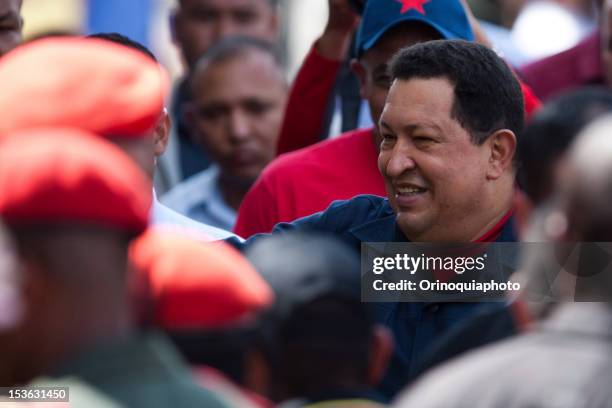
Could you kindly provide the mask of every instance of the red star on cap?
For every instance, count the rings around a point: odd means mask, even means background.
[[[400,12],[402,14],[406,13],[407,12],[412,9],[416,10],[422,14],[426,14],[424,9],[423,6],[424,4],[430,1],[431,0],[394,0],[397,2],[402,4],[402,8]]]

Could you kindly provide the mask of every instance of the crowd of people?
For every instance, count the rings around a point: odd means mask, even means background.
[[[612,0],[588,2],[599,16],[593,32],[572,48],[521,67],[502,55],[490,34],[492,24],[478,21],[466,0],[330,0],[326,29],[311,48],[293,82],[287,83],[279,46],[282,22],[277,0],[178,0],[170,26],[185,63],[185,75],[174,83],[149,48],[119,33],[97,33],[87,36],[51,36],[23,42],[22,0],[0,0],[0,190],[0,405],[37,406],[36,398],[14,390],[66,389],[70,395],[56,406],[99,407],[580,407],[610,407],[612,292],[608,247],[584,246],[583,262],[566,264],[568,244],[605,243],[612,234],[612,58]],[[504,293],[502,300],[364,301],[364,245],[371,243],[407,244],[411,243],[501,245],[520,242],[540,244],[503,256],[506,273],[524,284],[519,294]],[[571,279],[550,281],[548,274],[561,260]],[[330,134],[331,117],[341,118],[342,135]],[[165,174],[174,166],[182,181],[173,184]],[[535,299],[532,294],[544,287],[551,296]],[[164,154],[171,143],[179,156]]]

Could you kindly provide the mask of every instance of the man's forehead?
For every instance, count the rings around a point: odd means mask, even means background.
[[[270,6],[270,0],[180,0],[180,5],[182,8],[205,7],[221,10],[230,10],[238,8],[242,9],[249,8],[258,8],[262,6]]]
[[[434,117],[449,117],[454,100],[454,90],[453,86],[449,80],[443,77],[426,79],[422,78],[415,78],[408,80],[404,80],[398,79],[394,80],[389,91],[381,120],[391,124],[398,120],[402,122],[409,118],[420,116],[425,122],[424,123],[435,124]],[[402,127],[406,123],[401,123]]]
[[[0,0],[0,16],[2,16],[11,13],[19,14],[20,9],[22,0]]]
[[[448,78],[442,76],[430,78],[415,77],[410,79],[403,79],[399,78],[395,79],[391,85],[386,102],[397,103],[413,103],[438,102],[453,102],[454,98],[454,86]]]
[[[238,79],[247,78],[251,81],[258,81],[264,79],[273,79],[281,84],[285,82],[282,69],[276,62],[273,56],[263,51],[252,48],[242,50],[234,55],[220,61],[208,63],[199,64],[193,74],[193,82],[196,87],[204,82],[217,81],[226,81],[233,82],[235,77]]]

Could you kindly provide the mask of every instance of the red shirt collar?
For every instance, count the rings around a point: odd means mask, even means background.
[[[514,208],[509,209],[503,217],[490,229],[474,241],[472,242],[492,242],[496,241],[504,227],[509,220],[512,216],[514,212]]]

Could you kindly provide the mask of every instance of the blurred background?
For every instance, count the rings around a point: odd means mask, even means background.
[[[28,39],[51,33],[72,33],[119,32],[149,46],[174,76],[180,75],[182,69],[180,59],[172,41],[169,28],[169,16],[177,0],[24,0],[25,34]],[[572,47],[594,30],[597,24],[597,2],[587,0],[468,0],[471,8],[484,25],[488,35],[497,48],[505,54],[508,60],[518,66]],[[283,29],[282,43],[286,61],[288,78],[292,79],[299,65],[313,41],[322,31],[327,19],[327,0],[280,0]]]
[[[148,46],[176,78],[182,71],[182,66],[178,52],[173,45],[169,27],[169,16],[176,4],[176,0],[23,0],[23,14],[25,21],[24,33],[26,40],[50,34],[68,33],[77,34],[89,34],[99,32],[119,32]],[[283,36],[282,41],[288,76],[291,79],[313,41],[323,30],[327,17],[327,0],[280,0],[283,25]]]

